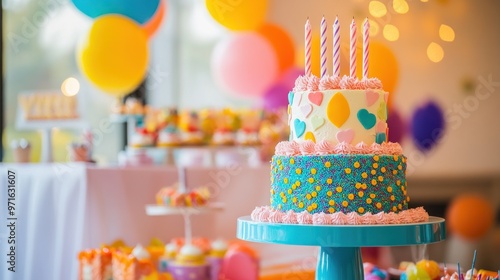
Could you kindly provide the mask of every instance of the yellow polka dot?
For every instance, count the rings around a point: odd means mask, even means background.
[[[382,177],[384,176],[378,176],[378,181],[381,182],[382,182],[384,178]]]
[[[354,165],[355,168],[359,168],[360,167],[360,163],[359,162],[355,162]]]
[[[355,189],[360,189],[362,185],[362,184],[358,182],[359,183],[356,183],[355,187],[357,188]]]
[[[283,170],[283,165],[279,165],[279,169],[280,171]]]
[[[280,192],[280,197],[284,197],[285,196],[284,192]]]
[[[370,194],[370,198],[374,199],[376,196],[376,194],[372,193]]]
[[[382,206],[380,202],[378,203],[376,203],[376,206],[379,210]]]
[[[363,172],[361,176],[362,176],[362,178],[366,179],[367,177],[367,173],[365,172]]]
[[[314,191],[311,193],[312,197],[317,197],[317,193],[318,192]]]
[[[328,197],[331,197],[332,195],[332,191],[328,191],[327,194]]]
[[[293,158],[290,159],[290,164],[292,164],[292,166],[295,162]]]
[[[338,186],[336,189],[337,192],[341,193],[342,191],[342,187]]]
[[[311,205],[313,209],[317,209],[317,205],[318,204],[314,203]]]
[[[282,200],[284,204],[285,203],[287,202],[287,198],[285,197],[284,196]]]
[[[390,187],[387,187],[387,190],[390,194],[392,191],[392,187],[388,186]]]
[[[371,183],[374,187],[377,183],[378,182],[374,179],[373,180],[372,178]]]
[[[347,207],[348,206],[348,202],[347,201],[343,201],[342,204],[342,206]]]
[[[381,170],[382,173],[385,173],[386,172],[386,168],[384,167],[382,167]]]
[[[393,170],[392,174],[393,172],[393,175],[397,175],[397,170]]]
[[[295,170],[296,174],[300,175],[302,172],[303,171],[299,168],[298,168]]]
[[[292,200],[293,203],[296,203],[297,202],[297,198],[295,197],[293,197]]]
[[[359,207],[358,209],[358,213],[362,214],[363,212],[364,214],[364,208],[363,207]]]
[[[296,184],[293,184],[292,187],[293,191],[294,190],[297,188]]]
[[[376,174],[376,170],[371,170],[371,174],[374,175]]]
[[[394,201],[395,200],[395,196],[393,195],[391,195],[390,198],[391,201]]]
[[[365,190],[367,189],[367,184],[363,183],[365,184],[362,184],[362,189]]]
[[[398,165],[398,170],[402,170],[402,165]]]
[[[398,156],[396,155],[393,156],[394,161],[398,161]]]
[[[308,206],[307,209],[308,212],[311,212],[313,210],[312,206]]]
[[[309,183],[313,183],[314,181],[314,179],[313,178],[309,178],[308,181]]]
[[[367,198],[366,201],[367,204],[371,204],[372,203],[372,199],[371,198]]]
[[[316,191],[321,191],[321,186],[317,185],[319,186],[316,186]]]
[[[312,197],[311,194],[307,194],[306,197],[309,201]]]
[[[299,202],[298,208],[299,206],[299,208],[303,208],[304,206],[303,202]]]
[[[350,174],[351,173],[351,169],[349,168],[345,168],[345,172],[346,174]]]
[[[398,204],[398,209],[401,210],[402,210],[402,204]]]
[[[278,166],[279,165],[281,164],[281,160],[279,158],[277,161]]]
[[[379,159],[379,156],[377,155],[376,155],[372,158],[376,161],[380,160]]]
[[[359,197],[363,197],[364,196],[364,192],[360,191],[359,190],[358,195]]]
[[[349,200],[353,200],[354,199],[354,195],[353,194],[349,194],[348,197]]]
[[[313,175],[317,173],[315,172],[317,172],[315,168],[312,168],[310,172],[312,173],[310,174],[314,174]]]
[[[327,179],[327,184],[332,184],[332,179],[330,178]]]
[[[301,182],[297,180],[295,183],[298,188],[301,184]]]
[[[399,180],[397,180],[396,183],[397,186],[400,186],[401,185],[401,181]]]
[[[287,193],[288,191],[288,194],[292,194],[292,189],[288,189]]]
[[[330,206],[333,206],[335,204],[334,200],[330,200],[329,203]]]
[[[324,165],[326,165],[324,166],[328,168],[331,167],[331,163],[328,161],[327,162],[326,161]]]
[[[376,169],[378,168],[378,163],[373,163],[372,167]]]
[[[392,209],[393,212],[396,212],[397,210],[396,206],[393,206]]]
[[[335,213],[335,209],[331,207],[330,207],[328,211],[330,212],[328,213]]]
[[[406,158],[404,157],[402,157],[402,162],[405,163],[406,163]]]
[[[288,184],[288,178],[284,178],[284,180],[283,180],[285,184]]]
[[[272,192],[270,193],[274,195],[275,194],[275,190],[273,189],[272,188],[270,192]]]

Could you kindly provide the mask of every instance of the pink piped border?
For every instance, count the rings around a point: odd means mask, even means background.
[[[363,225],[386,224],[405,224],[425,222],[429,220],[429,216],[423,207],[414,208],[402,211],[398,213],[388,213],[380,212],[376,214],[367,213],[362,215],[354,212],[346,214],[340,212],[331,214],[321,213],[312,214],[306,211],[298,213],[291,210],[284,212],[274,209],[269,206],[262,206],[260,207],[256,207],[251,214],[252,220],[260,222],[295,224],[308,224],[331,225]]]
[[[292,141],[283,141],[278,143],[275,148],[275,154],[281,156],[310,155],[346,154],[365,154],[388,155],[402,155],[403,153],[402,147],[398,143],[384,142],[382,144],[374,143],[369,146],[363,142],[353,145],[344,142],[335,144],[326,140],[323,140],[316,143],[309,140],[300,142]]]

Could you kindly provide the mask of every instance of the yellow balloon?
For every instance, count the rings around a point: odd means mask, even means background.
[[[254,30],[260,26],[264,22],[267,12],[268,5],[267,0],[206,0],[206,7],[214,19],[222,25],[231,30]]]
[[[313,75],[320,76],[320,36],[316,34],[313,34],[311,40],[311,71]],[[305,46],[299,47],[296,53],[296,65],[300,67],[305,67]]]
[[[126,17],[118,15],[106,15],[100,17],[95,20],[89,32],[77,51],[77,58],[79,67],[84,75],[97,87],[108,94],[116,96],[122,96],[131,92],[141,84],[146,74],[148,62],[148,46],[147,35],[141,26],[132,20]]]

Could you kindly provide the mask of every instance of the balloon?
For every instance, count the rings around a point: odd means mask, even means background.
[[[276,85],[272,85],[268,90],[267,89],[263,96],[263,105],[264,109],[272,111],[273,110],[281,109],[282,108],[286,108],[288,104],[288,93],[291,89],[281,84],[274,84]]]
[[[444,128],[444,118],[443,113],[441,109],[438,105],[431,101],[421,107],[416,109],[413,115],[411,123],[411,131],[415,145],[422,151],[427,151],[431,149],[438,141],[443,136]]]
[[[103,15],[113,14],[117,14],[125,16],[135,21],[140,24],[144,24],[154,15],[158,8],[160,0],[105,0],[92,1],[90,0],[71,0],[77,9],[91,18],[96,18]]]
[[[280,84],[281,84],[289,89],[287,90],[291,90],[294,88],[296,79],[300,76],[305,74],[303,68],[293,67],[292,67],[288,69],[281,75],[280,80]]]
[[[393,109],[391,110],[390,110],[388,115],[387,124],[389,129],[388,138],[390,142],[398,143],[401,142],[406,134],[407,130],[406,123],[405,121],[398,111],[394,109]]]
[[[248,97],[259,97],[263,95],[265,90],[277,79],[278,71],[278,63],[274,52],[269,42],[256,32],[235,33],[232,37],[218,43],[212,56],[212,69],[215,80],[221,87],[238,95]]]
[[[287,32],[282,27],[270,23],[268,23],[261,26],[257,31],[260,34],[270,42],[275,52],[278,59],[279,71],[281,74],[287,69],[293,65],[295,57],[295,49],[293,40]]]
[[[106,15],[95,20],[88,34],[83,42],[80,46],[77,52],[78,65],[83,74],[97,87],[107,93],[118,97],[129,93],[139,86],[145,77],[148,61],[148,47],[146,34],[142,28],[133,21],[125,17],[117,15]]]
[[[320,36],[316,34],[313,34],[311,40],[311,71],[313,75],[320,76]],[[305,69],[305,47],[303,46],[299,48],[296,54],[296,64],[300,67],[304,69]]]
[[[160,0],[158,8],[156,12],[151,18],[150,20],[143,25],[143,29],[147,32],[148,37],[152,37],[156,32],[161,25],[165,16],[166,10],[166,0]]]
[[[215,20],[228,29],[237,31],[246,30],[254,30],[262,24],[267,13],[267,7],[268,5],[267,0],[253,0],[249,1],[243,0],[206,0],[206,6],[209,12]]]
[[[446,216],[447,226],[449,227],[450,231],[466,239],[472,240],[476,240],[484,236],[494,223],[494,211],[491,202],[483,196],[476,194],[462,194],[452,200],[446,211]]]

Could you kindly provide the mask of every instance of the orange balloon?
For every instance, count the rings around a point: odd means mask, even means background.
[[[163,21],[166,11],[166,0],[160,0],[159,5],[156,12],[149,21],[144,24],[143,27],[144,30],[147,34],[148,38],[152,37],[156,32],[160,26]]]
[[[320,76],[320,36],[317,34],[313,34],[311,40],[311,71],[313,75]],[[305,67],[305,46],[301,46],[298,50],[296,54],[296,65],[300,67]]]
[[[281,74],[286,70],[293,65],[295,57],[295,50],[294,43],[292,39],[288,33],[284,29],[279,26],[270,23],[266,23],[260,27],[257,31],[259,33],[270,42],[276,54],[278,60],[279,72]]]
[[[475,194],[465,194],[457,197],[452,201],[447,210],[446,215],[447,224],[450,230],[460,236],[466,239],[473,240],[480,238],[485,235],[492,226],[494,221],[494,213],[492,205],[485,197]]]

